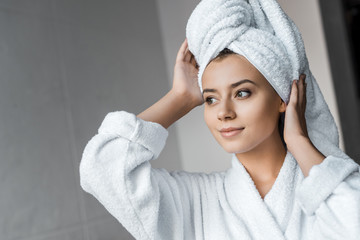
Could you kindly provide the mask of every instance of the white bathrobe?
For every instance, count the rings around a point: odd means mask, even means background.
[[[150,161],[158,157],[164,146],[169,132],[159,124],[138,119],[134,114],[123,111],[108,113],[96,134],[86,145],[80,165],[80,177],[82,188],[99,200],[114,217],[137,239],[154,239],[159,240],[184,239],[188,240],[197,239],[215,240],[236,239],[292,240],[303,239],[316,240],[327,239],[360,240],[360,178],[359,165],[352,160],[328,156],[322,163],[311,168],[309,176],[305,178],[293,156],[288,152],[279,174],[272,188],[262,200],[251,178],[239,160],[233,155],[231,168],[224,172],[202,173],[191,173],[183,171],[168,172],[164,169],[152,168]]]

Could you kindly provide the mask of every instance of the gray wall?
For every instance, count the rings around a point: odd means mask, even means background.
[[[0,165],[0,239],[5,240],[65,240],[92,240],[133,239],[126,231],[102,206],[96,199],[82,190],[79,184],[78,168],[83,149],[87,142],[96,132],[106,114],[111,111],[126,110],[137,114],[152,104],[169,90],[169,83],[160,34],[155,1],[141,1],[141,8],[138,1],[52,0],[0,0]],[[171,127],[170,134],[165,149],[158,160],[153,162],[154,167],[164,167],[169,170],[181,168],[176,133]]]

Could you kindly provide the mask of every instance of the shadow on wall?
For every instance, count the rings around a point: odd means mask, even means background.
[[[360,44],[360,0],[336,0],[332,1],[320,0],[321,11],[326,37],[327,44],[331,67],[331,71],[333,76],[336,95],[343,133],[346,153],[359,163],[360,155],[360,150],[358,146],[360,145]]]

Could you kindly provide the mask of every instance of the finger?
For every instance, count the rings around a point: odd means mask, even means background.
[[[307,84],[305,81],[304,90],[304,110],[305,112],[307,101]]]
[[[198,68],[198,64],[197,63],[194,55],[192,53],[192,59],[191,60],[192,62],[191,63],[197,68]]]
[[[302,74],[299,79],[297,84],[298,86],[298,101],[300,105],[301,109],[302,108],[304,104],[303,105],[304,95],[304,81],[305,83],[304,78]]]
[[[305,80],[306,80],[306,76],[307,75],[303,74],[303,91],[302,96],[303,94],[302,108],[304,113],[306,108],[306,104],[307,98],[306,100],[307,90],[307,84]]]
[[[191,58],[191,54],[192,55],[189,49],[188,50],[188,46],[185,51],[185,55],[184,60],[186,62],[190,62]]]
[[[298,80],[293,80],[291,90],[289,104],[293,104],[296,105],[298,101],[298,92],[297,85],[296,81]]]
[[[194,55],[191,53],[190,63],[193,65],[194,65]]]
[[[183,61],[185,53],[185,52],[187,45],[187,39],[185,39],[181,45],[179,49],[177,54],[176,61]]]
[[[183,53],[185,56],[186,51],[188,48],[188,43],[187,38],[185,38],[184,43],[184,49]]]
[[[190,61],[191,65],[193,65],[196,69],[197,65],[195,58],[193,54],[191,54],[191,60]]]

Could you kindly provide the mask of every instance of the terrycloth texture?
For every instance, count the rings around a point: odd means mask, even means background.
[[[120,111],[110,113],[106,116],[99,129],[98,134],[89,141],[84,150],[80,166],[80,178],[82,188],[97,198],[114,217],[137,239],[176,240],[199,240],[203,239],[210,240],[244,239],[253,240],[298,240],[302,239],[315,240],[343,239],[350,240],[360,239],[360,178],[359,165],[350,159],[343,159],[329,155],[321,164],[313,166],[305,179],[296,161],[288,151],[279,174],[270,192],[262,199],[247,171],[233,154],[231,168],[224,172],[215,172],[210,174],[179,171],[169,172],[164,169],[156,169],[151,167],[150,161],[158,157],[166,142],[168,131],[159,124],[145,121],[130,113]]]
[[[199,67],[198,81],[202,92],[202,75],[209,62],[218,55],[221,50],[227,48],[247,58],[265,77],[284,101],[288,103],[290,95],[292,79],[298,79],[300,74],[305,73],[307,85],[307,106],[305,115],[307,123],[309,137],[318,150],[326,156],[333,155],[342,158],[349,158],[339,147],[339,140],[338,129],[315,79],[310,70],[301,35],[293,22],[286,14],[275,0],[202,0],[196,7],[189,18],[186,28],[186,33],[189,49],[194,55]]]

